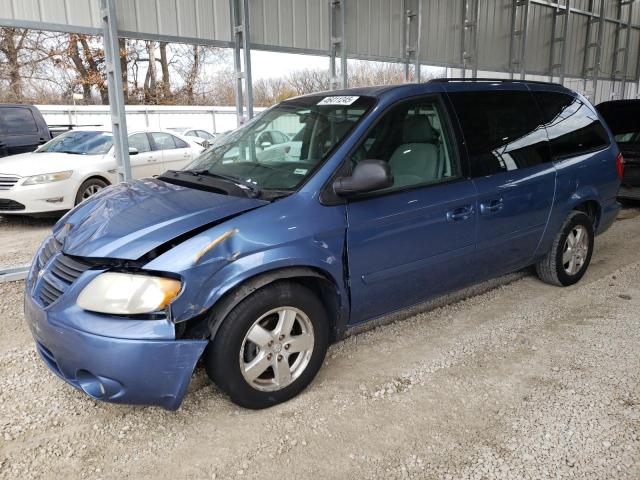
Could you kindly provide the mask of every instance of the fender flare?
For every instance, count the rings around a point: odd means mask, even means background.
[[[322,279],[335,287],[335,283],[329,276],[325,275],[311,267],[301,267],[285,267],[261,273],[242,282],[232,288],[223,295],[212,307],[208,315],[207,324],[209,331],[209,339],[213,341],[222,323],[229,313],[243,300],[252,293],[261,288],[276,281],[304,277],[309,277]],[[340,293],[336,287],[336,296],[338,300],[338,311],[341,311],[343,301],[340,297]],[[337,328],[343,323],[337,319],[336,324]]]

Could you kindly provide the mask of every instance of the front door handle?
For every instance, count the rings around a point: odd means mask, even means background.
[[[485,202],[480,203],[480,213],[483,215],[487,215],[501,211],[503,209],[504,205],[502,198],[495,199]]]
[[[155,162],[157,161],[155,157],[150,157],[152,158],[148,158],[147,161],[148,162]]]
[[[446,217],[449,222],[454,222],[463,221],[469,219],[472,215],[473,217],[474,209],[472,205],[467,205],[455,208],[447,212]]]

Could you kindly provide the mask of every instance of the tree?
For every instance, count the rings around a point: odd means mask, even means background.
[[[76,80],[76,84],[81,86],[83,90],[83,94],[85,103],[90,103],[92,96],[92,90],[96,89],[101,99],[101,103],[105,105],[109,104],[106,76],[104,71],[105,67],[105,56],[101,42],[98,42],[95,37],[91,37],[83,34],[68,34],[68,41],[67,52],[77,73]]]

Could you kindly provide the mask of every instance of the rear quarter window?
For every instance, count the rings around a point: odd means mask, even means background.
[[[545,130],[542,126],[538,110],[532,97],[528,91],[477,91],[475,92],[454,92],[449,94],[462,129],[470,162],[472,176],[479,177],[533,166],[549,161],[551,157]]]
[[[549,138],[552,152],[556,158],[565,158],[579,155],[603,149],[610,145],[608,134],[596,114],[591,107],[575,97],[560,92],[533,92],[534,97],[538,103]]]

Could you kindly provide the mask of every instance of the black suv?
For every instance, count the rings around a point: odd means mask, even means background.
[[[624,175],[618,197],[625,200],[640,200],[640,100],[617,100],[600,103],[597,108],[611,129],[624,159]]]
[[[40,145],[48,141],[52,138],[50,131],[40,111],[34,105],[6,104],[0,104],[0,157],[21,153],[34,151]]]

